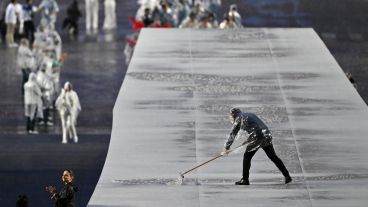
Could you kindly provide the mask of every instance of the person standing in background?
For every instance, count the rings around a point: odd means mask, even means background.
[[[29,41],[31,46],[32,45],[33,45],[34,40],[34,36],[35,30],[36,32],[35,26],[33,21],[34,13],[38,11],[38,9],[37,7],[33,5],[33,1],[31,0],[26,0],[26,4],[24,4],[22,8],[23,10],[24,31],[24,35]]]
[[[65,144],[69,141],[67,141],[68,134],[70,138],[74,138],[73,139],[76,144],[78,141],[77,131],[76,130],[77,118],[81,110],[81,107],[77,93],[73,90],[72,84],[68,82],[66,82],[63,89],[62,89],[61,93],[57,99],[55,105],[59,112],[61,120],[62,126],[62,143]]]
[[[34,69],[34,67],[35,61],[33,52],[30,50],[29,46],[29,42],[27,39],[23,38],[21,41],[20,45],[18,49],[17,60],[17,66],[22,72],[22,76],[23,74],[21,89],[22,87],[22,94],[24,94],[24,85],[28,80],[29,75]]]
[[[17,201],[16,202],[16,207],[28,207],[28,199],[26,195],[24,194],[20,194],[18,197]]]
[[[62,25],[63,29],[67,29],[69,34],[75,36],[77,36],[79,32],[79,28],[78,23],[80,17],[82,16],[79,8],[78,1],[76,0],[74,0],[67,10],[67,16],[64,20]]]
[[[17,47],[18,46],[14,41],[14,37],[15,29],[17,21],[17,17],[15,5],[17,1],[15,0],[11,0],[6,9],[5,22],[7,26],[6,33],[6,43],[9,48]]]
[[[38,134],[38,131],[35,130],[35,126],[37,111],[43,109],[39,109],[38,107],[41,100],[41,90],[38,85],[36,79],[36,74],[30,72],[29,79],[27,82],[24,86],[24,99],[25,115],[27,118],[27,133],[30,134]]]
[[[56,1],[54,0],[42,0],[41,5],[40,3],[39,9],[43,11],[42,12],[41,25],[42,25],[46,28],[54,30],[57,17],[57,13],[59,12],[59,7]]]
[[[105,0],[104,5],[105,11],[105,17],[103,27],[104,30],[111,30],[116,28],[116,4],[115,0]]]
[[[238,28],[242,28],[243,27],[242,23],[242,19],[240,14],[238,13],[237,6],[236,4],[231,4],[230,7],[230,9],[228,13],[229,17],[233,19],[233,20],[237,26]]]
[[[87,34],[91,34],[91,29],[93,29],[93,33],[96,34],[97,34],[98,30],[98,18],[99,4],[98,0],[85,0],[86,18],[86,30]]]

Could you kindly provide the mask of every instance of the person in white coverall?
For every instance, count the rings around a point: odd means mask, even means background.
[[[53,100],[53,96],[55,93],[54,85],[49,76],[47,75],[46,70],[48,69],[48,65],[46,63],[42,63],[41,67],[37,72],[37,82],[40,88],[41,88],[42,96],[42,103],[43,121],[38,123],[40,124],[44,124],[47,128],[47,126],[53,126],[53,124],[49,116],[50,108],[51,110]]]
[[[57,14],[59,11],[60,10],[58,5],[56,1],[54,0],[43,0],[39,6],[39,8],[42,12],[41,11],[42,16],[41,21],[41,25],[45,26],[47,28],[51,29],[55,29],[55,25],[57,16]]]
[[[41,90],[38,85],[36,79],[36,73],[35,75],[32,71],[29,76],[29,80],[25,83],[24,88],[24,99],[25,115],[27,118],[27,133],[30,134],[37,134],[39,133],[35,130],[35,126],[37,111],[43,109],[39,109],[40,104],[41,100]]]
[[[57,99],[55,105],[59,112],[62,124],[62,143],[64,144],[68,142],[67,137],[69,134],[69,137],[73,139],[76,144],[78,142],[78,138],[76,128],[77,118],[81,110],[81,107],[77,93],[73,90],[71,83],[67,82],[66,82],[63,89],[62,89],[61,93]]]
[[[91,29],[93,29],[93,33],[97,33],[98,27],[98,19],[99,1],[97,0],[85,0],[86,16],[86,30],[88,34],[91,33]]]
[[[104,3],[104,7],[105,17],[103,27],[103,29],[108,30],[115,29],[116,27],[116,4],[115,0],[105,0]]]
[[[55,100],[57,95],[60,91],[60,82],[59,84],[60,76],[60,71],[62,63],[64,58],[62,54],[62,44],[61,39],[59,35],[56,31],[49,30],[48,33],[47,38],[46,38],[43,50],[44,50],[44,55],[42,59],[42,64],[46,64],[46,73],[47,75],[53,83],[54,85],[54,93],[52,96],[52,104]]]
[[[242,28],[243,27],[242,23],[242,19],[240,14],[238,12],[237,5],[235,4],[231,4],[230,7],[230,9],[228,13],[229,17],[233,19],[236,24],[238,28]]]
[[[23,75],[21,89],[22,87],[22,94],[24,94],[24,85],[28,80],[29,75],[35,68],[35,62],[34,55],[30,48],[29,47],[29,42],[27,39],[23,38],[21,41],[21,43],[18,49],[17,60],[17,66],[20,70],[21,69]]]

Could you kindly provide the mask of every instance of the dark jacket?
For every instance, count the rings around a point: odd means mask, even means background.
[[[75,206],[74,199],[74,193],[77,192],[77,188],[73,186],[72,182],[67,184],[65,184],[63,188],[59,193],[55,193],[53,197],[53,198],[55,201],[55,207],[73,207]]]
[[[248,136],[246,143],[248,143],[246,151],[250,152],[251,151],[256,150],[260,147],[264,147],[268,146],[272,144],[272,136],[268,128],[260,118],[256,115],[252,113],[241,113],[236,116],[229,136],[225,143],[225,147],[227,151],[230,147],[234,141],[239,131],[243,130],[247,132]]]
[[[79,9],[78,3],[79,2],[75,1],[67,8],[67,17],[72,20],[77,22],[78,20],[82,15],[81,16],[81,11]]]

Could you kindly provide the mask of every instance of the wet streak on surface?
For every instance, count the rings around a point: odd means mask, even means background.
[[[253,29],[225,31],[161,30],[145,29],[142,33],[115,106],[112,137],[106,163],[97,187],[90,201],[90,206],[112,206],[116,205],[131,206],[242,206],[246,205],[279,206],[333,206],[344,204],[351,206],[364,206],[368,199],[363,194],[368,189],[356,183],[367,183],[366,171],[368,167],[365,161],[368,144],[361,135],[366,133],[367,107],[346,79],[343,73],[314,31],[310,29]],[[249,187],[233,186],[234,181],[240,179],[242,152],[215,161],[185,176],[186,185],[171,185],[180,173],[214,156],[220,151],[230,127],[227,117],[228,109],[233,106],[259,114],[273,131],[275,149],[295,179],[291,185],[283,185],[282,175],[260,149],[253,160]],[[223,51],[221,57],[217,51]]]

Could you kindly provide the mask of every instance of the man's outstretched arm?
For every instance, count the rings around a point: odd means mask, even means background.
[[[236,119],[234,122],[234,123],[231,130],[228,138],[224,145],[224,151],[231,149],[230,148],[230,147],[234,141],[237,134],[240,129],[241,124],[240,119]]]

